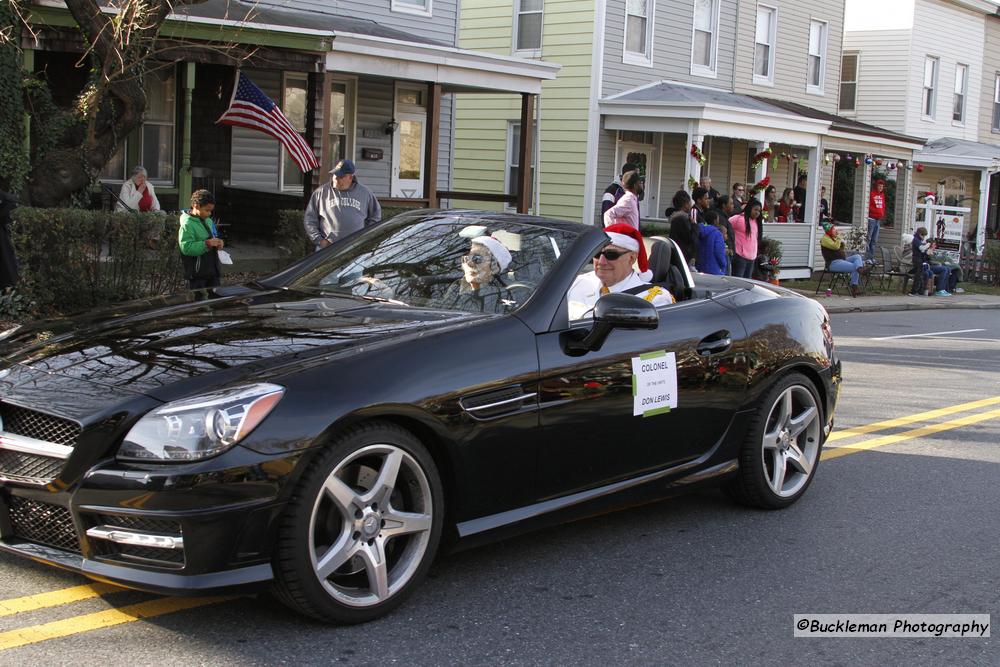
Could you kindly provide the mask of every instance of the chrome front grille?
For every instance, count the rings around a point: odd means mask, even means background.
[[[0,419],[2,419],[2,430],[7,433],[23,436],[42,441],[71,447],[75,445],[81,433],[80,425],[70,420],[14,405],[3,403],[0,407]]]
[[[92,528],[87,535],[95,556],[111,560],[172,569],[184,568],[185,563],[185,550],[181,548],[162,548],[158,546],[122,543],[114,538],[96,539]],[[121,529],[132,532],[163,536],[182,536],[182,527],[179,521],[132,515],[84,514],[83,518],[85,522],[103,530]]]
[[[65,461],[64,459],[15,451],[0,449],[0,478],[38,484],[45,484],[56,478],[60,472]]]
[[[70,511],[63,507],[16,496],[11,496],[9,500],[9,517],[14,536],[25,540],[50,546],[80,554],[80,544]]]

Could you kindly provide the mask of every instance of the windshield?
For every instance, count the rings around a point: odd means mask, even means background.
[[[328,259],[294,281],[289,287],[309,291],[346,294],[392,301],[411,306],[485,313],[510,313],[529,299],[540,281],[577,237],[575,232],[464,214],[441,214],[401,217],[371,228],[334,246]]]

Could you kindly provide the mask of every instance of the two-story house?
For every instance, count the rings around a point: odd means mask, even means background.
[[[761,0],[599,0],[593,3],[574,3],[563,0],[518,0],[505,4],[480,0],[461,0],[461,47],[552,60],[564,66],[556,80],[543,82],[544,100],[536,113],[534,129],[538,147],[533,162],[534,211],[593,224],[599,220],[601,194],[626,161],[638,164],[647,184],[641,212],[645,220],[661,218],[674,193],[707,174],[718,191],[727,193],[736,181],[750,187],[767,177],[780,191],[794,186],[800,174],[809,175],[806,222],[815,222],[821,184],[833,200],[834,170],[852,163],[842,218],[862,224],[869,166],[854,170],[853,160],[870,156],[887,167],[906,164],[923,141],[838,116],[844,4],[817,1]],[[485,189],[497,168],[518,175],[521,164],[513,162],[512,141],[523,131],[512,97],[498,96],[456,103],[456,189]],[[815,264],[815,225],[769,225],[768,234],[784,241],[785,277],[805,276]],[[753,157],[770,148],[773,158],[755,161]],[[906,169],[893,169],[893,175],[906,179]]]
[[[979,123],[979,142],[1000,147],[1000,13],[986,16],[985,27]],[[985,228],[982,233],[985,238],[1000,239],[1000,173],[990,171],[988,191],[988,202]]]
[[[142,126],[121,142],[119,152],[100,176],[105,183],[121,183],[139,163],[146,168],[166,211],[185,207],[193,187],[214,188],[224,217],[242,230],[262,236],[274,233],[277,209],[302,209],[311,188],[328,180],[327,172],[338,159],[351,158],[357,165],[357,176],[386,204],[401,203],[434,207],[451,188],[454,102],[456,95],[514,94],[520,106],[531,108],[544,80],[555,78],[559,65],[528,59],[463,50],[457,47],[457,0],[338,0],[332,3],[315,0],[211,0],[177,7],[164,24],[155,64],[146,76],[147,107]],[[39,35],[25,44],[25,68],[49,79],[59,100],[71,101],[86,82],[86,68],[75,67],[85,46],[61,0],[39,0],[30,17]],[[238,67],[276,103],[318,156],[322,167],[304,175],[277,140],[258,131],[215,123],[229,103]],[[247,55],[241,62],[233,57],[239,51]]]
[[[844,66],[855,72],[856,89],[854,98],[841,98],[841,114],[861,121],[928,138],[926,146],[915,154],[914,201],[924,192],[937,192],[938,202],[970,209],[964,217],[963,236],[981,248],[986,231],[991,175],[1000,170],[1000,149],[993,143],[983,141],[984,137],[992,138],[992,105],[984,100],[996,98],[997,36],[994,16],[998,10],[997,3],[986,0],[892,0],[879,7],[860,0],[847,0],[847,27],[844,38]],[[917,224],[915,215],[906,221],[908,230]],[[988,50],[994,63],[986,68]]]

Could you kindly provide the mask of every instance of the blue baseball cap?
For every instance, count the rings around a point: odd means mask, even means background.
[[[353,161],[347,159],[339,161],[329,173],[339,177],[355,173],[356,170]]]

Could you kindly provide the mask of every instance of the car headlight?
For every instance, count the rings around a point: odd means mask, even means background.
[[[258,383],[214,392],[169,403],[152,411],[140,419],[126,436],[118,452],[118,459],[138,461],[188,461],[199,460],[219,454],[233,446],[245,437],[272,411],[284,394],[284,387],[267,383]]]

